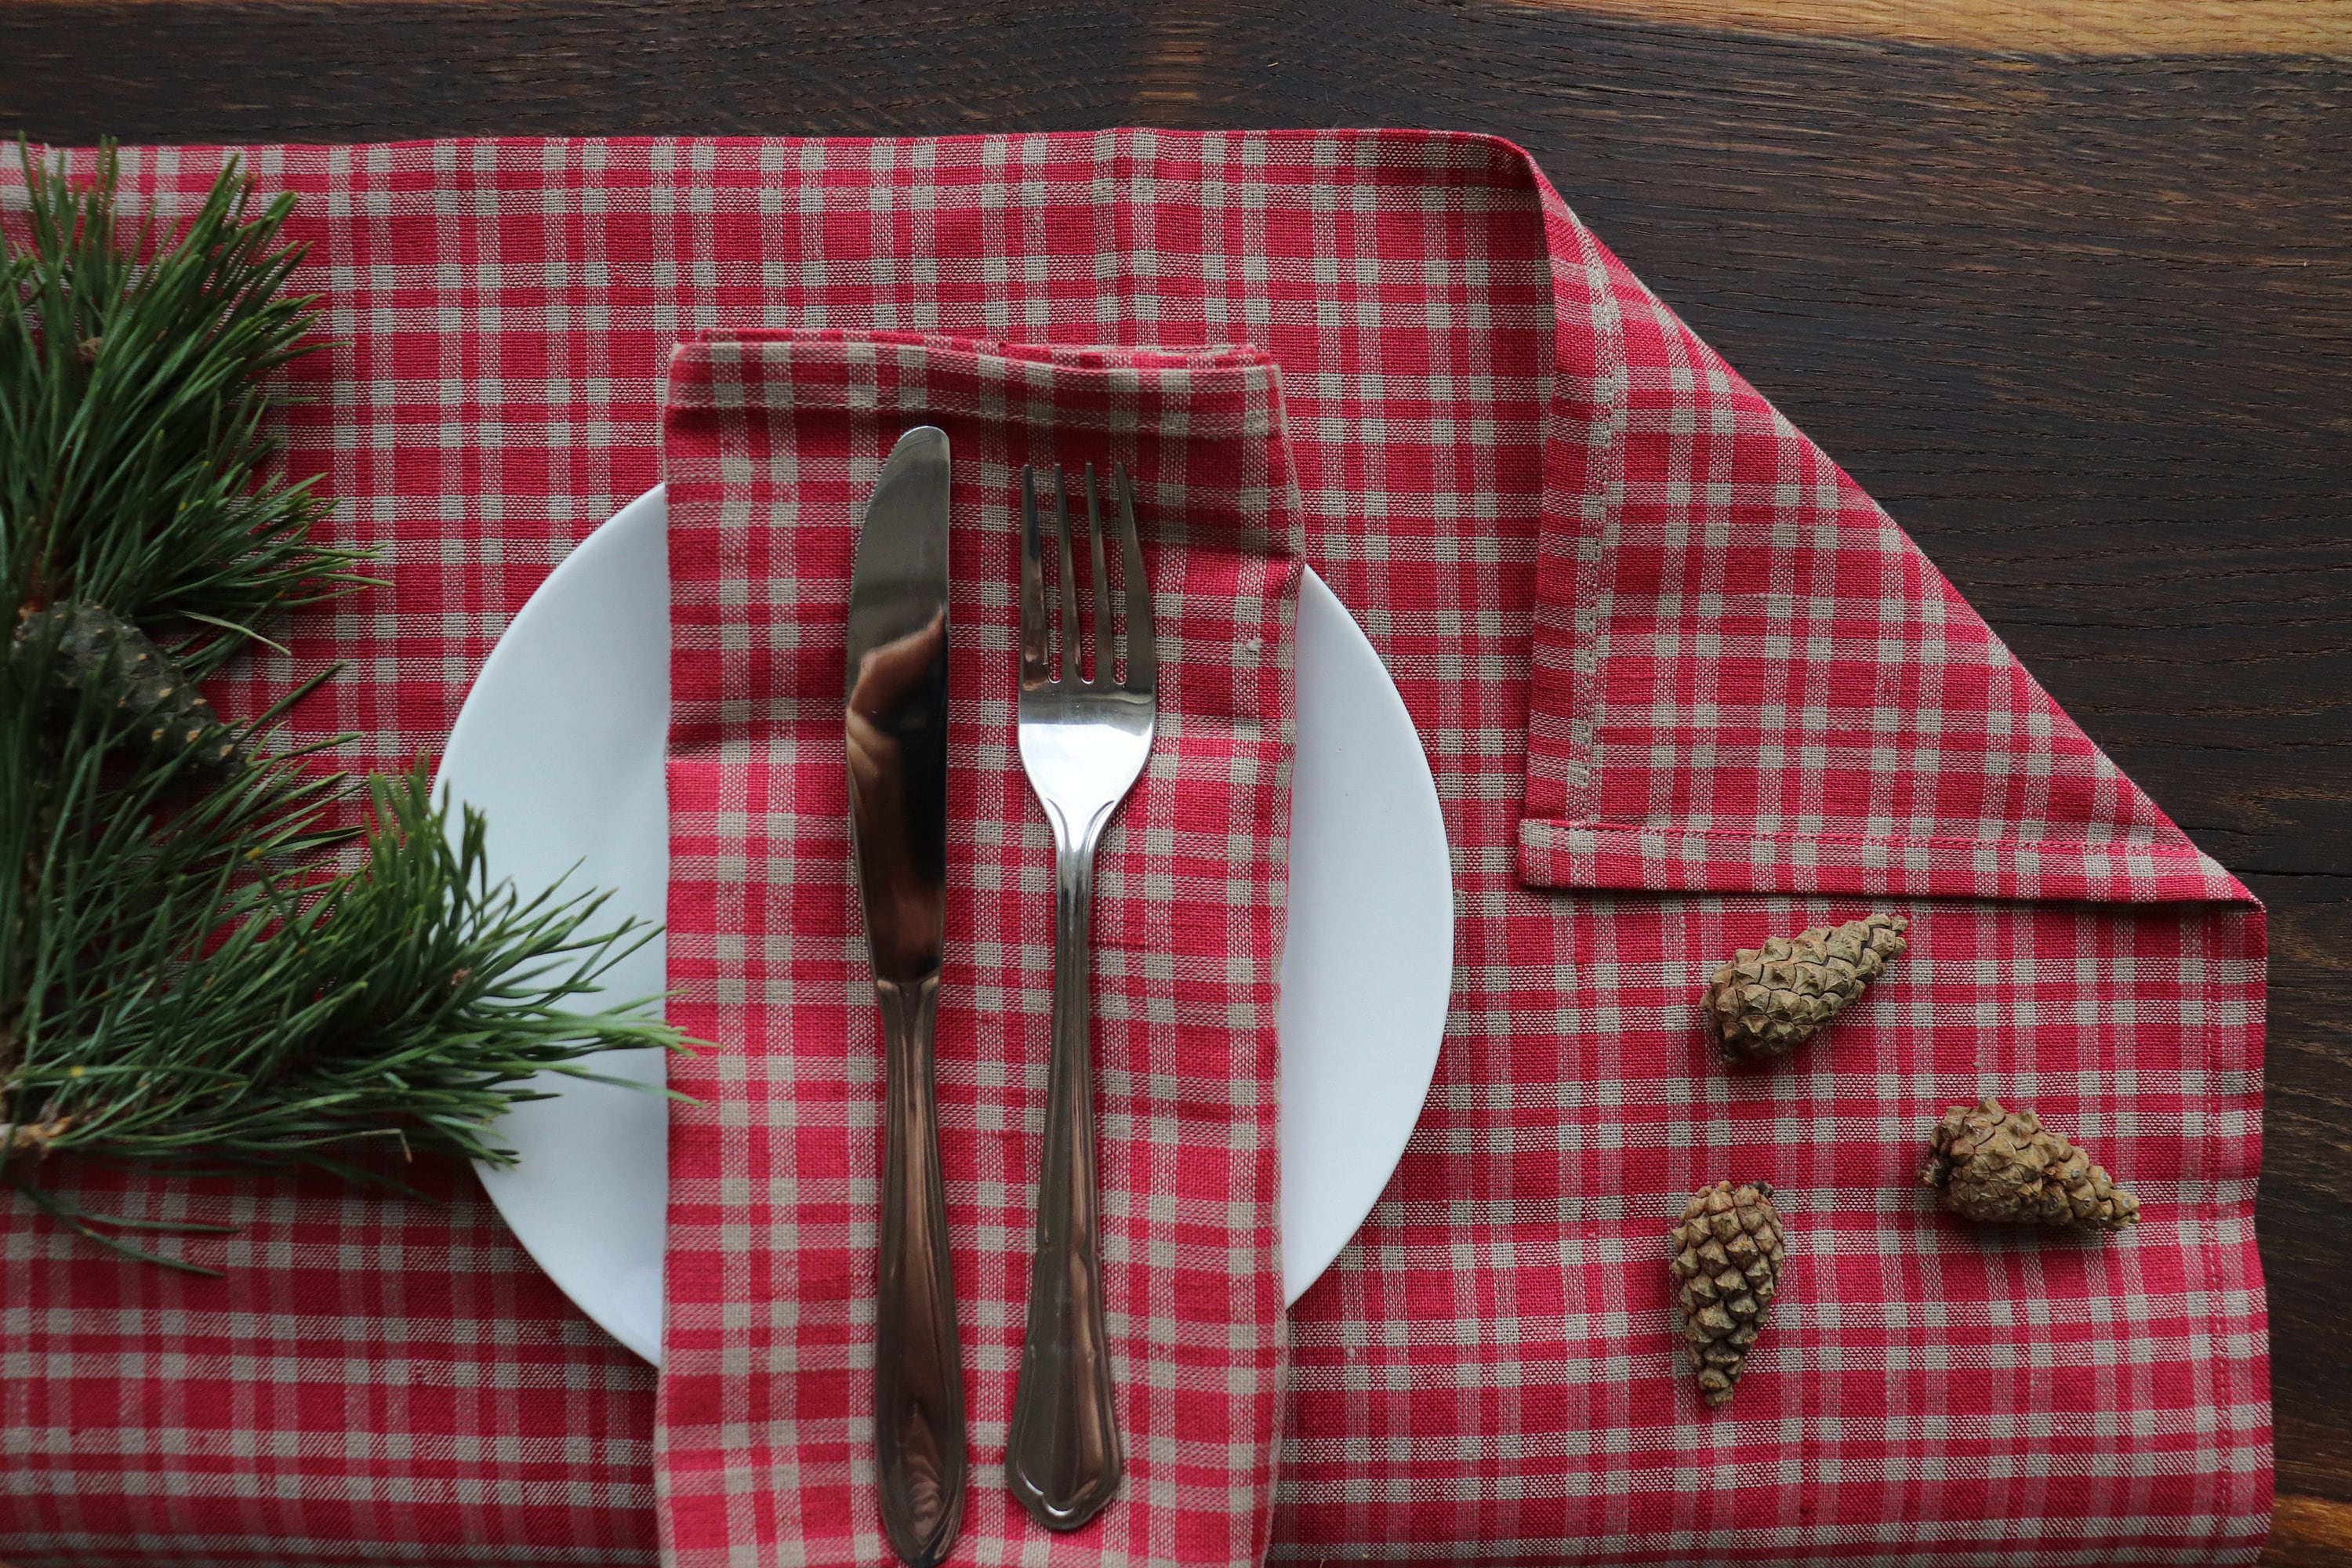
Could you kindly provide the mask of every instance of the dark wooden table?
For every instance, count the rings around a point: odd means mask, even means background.
[[[2271,1289],[2280,1500],[2268,1563],[2352,1564],[2352,0],[1599,0],[1529,6],[1475,0],[1100,0],[953,5],[890,0],[533,0],[240,4],[16,0],[0,7],[0,130],[49,141],[355,141],[468,133],[908,133],[1163,126],[1420,125],[1496,132],[1529,147],[1582,216],[1656,289],[1890,509],[2100,743],[2271,907],[2273,957],[2262,1243]]]

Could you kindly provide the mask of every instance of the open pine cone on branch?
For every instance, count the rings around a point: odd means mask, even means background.
[[[1935,1130],[1928,1160],[1919,1177],[1923,1184],[1939,1191],[1944,1207],[1969,1220],[1990,1223],[2035,1223],[2075,1228],[2120,1231],[2137,1225],[2139,1201],[2064,1136],[2042,1126],[2034,1111],[2010,1112],[1988,1094],[1975,1107],[1953,1106]]]

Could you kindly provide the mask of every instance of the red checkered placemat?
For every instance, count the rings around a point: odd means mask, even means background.
[[[391,764],[437,744],[488,646],[554,560],[658,474],[659,397],[672,346],[706,328],[782,327],[950,332],[1045,343],[1254,344],[1281,367],[1306,552],[1380,648],[1427,744],[1456,856],[1456,980],[1445,1047],[1417,1135],[1358,1240],[1296,1309],[1270,1555],[1278,1560],[2174,1563],[2252,1559],[2271,1498],[2264,1310],[2251,1218],[2259,1152],[2262,916],[2080,738],[1893,525],[1627,276],[1514,149],[1488,139],[1408,132],[1116,133],[914,142],[472,142],[249,152],[266,185],[296,189],[335,349],[294,367],[293,458],[341,499],[337,534],[387,550],[391,589],[310,615],[226,700],[256,703],[334,655],[353,664],[304,722],[365,731],[348,760]],[[0,1556],[13,1563],[614,1563],[652,1556],[652,1381],[538,1278],[462,1172],[419,1171],[448,1206],[399,1205],[303,1183],[141,1190],[109,1201],[247,1221],[219,1283],[126,1268],[12,1210],[0,1297]],[[1956,1229],[1906,1184],[1935,1115],[1983,1086],[2043,1110],[2143,1197],[2140,1229],[2099,1241]],[[1911,953],[1805,1055],[1769,1073],[1727,1076],[1707,1060],[1694,1005],[1707,969],[1736,946],[1869,907],[1912,918]],[[1707,1414],[1675,1362],[1663,1249],[1669,1217],[1700,1181],[1769,1178],[1791,1226],[1788,1289],[1734,1405]],[[209,180],[216,151],[132,153],[133,183],[175,206]]]
[[[1563,455],[1539,571],[1527,791],[1519,833],[1523,877],[1539,886],[1693,890],[1871,893],[2012,900],[2249,901],[2242,889],[2194,845],[2074,725],[1885,512],[1617,262],[1604,254],[1580,276],[1606,391],[1554,427]],[[1554,234],[1556,251],[1574,252],[1573,229]]]
[[[973,1466],[955,1562],[1023,1563],[1046,1540],[1004,1488],[1003,1459],[1024,1330],[1045,1109],[1054,938],[1053,842],[1021,768],[1014,735],[1021,476],[1024,465],[1133,475],[1160,651],[1157,741],[1097,857],[1094,1003],[1104,1293],[1127,1472],[1118,1502],[1054,1550],[1056,1563],[1230,1564],[1264,1553],[1280,1417],[1285,1322],[1278,1238],[1278,972],[1284,922],[1298,525],[1275,367],[1262,356],[1032,351],[960,339],[823,333],[706,338],[674,357],[665,445],[673,584],[671,1017],[717,1048],[673,1069],[672,1084],[701,1102],[673,1116],[670,1238],[657,1476],[670,1559],[685,1568],[747,1561],[888,1562],[877,1506],[872,1390],[882,1100],[878,1030],[846,832],[842,659],[857,526],[891,442],[907,427],[940,425],[952,449],[949,898],[936,1071]]]

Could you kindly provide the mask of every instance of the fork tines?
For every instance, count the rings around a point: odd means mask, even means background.
[[[1094,644],[1091,678],[1083,673],[1079,655],[1080,620],[1066,472],[1059,464],[1051,468],[1051,513],[1042,515],[1037,494],[1038,468],[1025,465],[1023,473],[1024,531],[1021,581],[1022,674],[1024,685],[1066,680],[1083,686],[1118,686],[1129,691],[1150,691],[1157,664],[1150,593],[1146,587],[1131,480],[1123,465],[1114,466],[1113,479],[1126,601],[1127,667],[1125,682],[1118,681],[1102,500],[1093,464],[1084,467],[1084,494],[1091,571],[1091,616]],[[1057,559],[1056,613],[1050,614],[1044,584],[1042,532],[1050,531]]]

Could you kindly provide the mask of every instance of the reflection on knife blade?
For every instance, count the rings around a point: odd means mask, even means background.
[[[943,735],[947,697],[946,624],[944,608],[921,628],[866,652],[848,697],[845,728],[858,859],[874,968],[877,978],[908,980],[935,971],[940,963],[944,917],[946,773]]]

